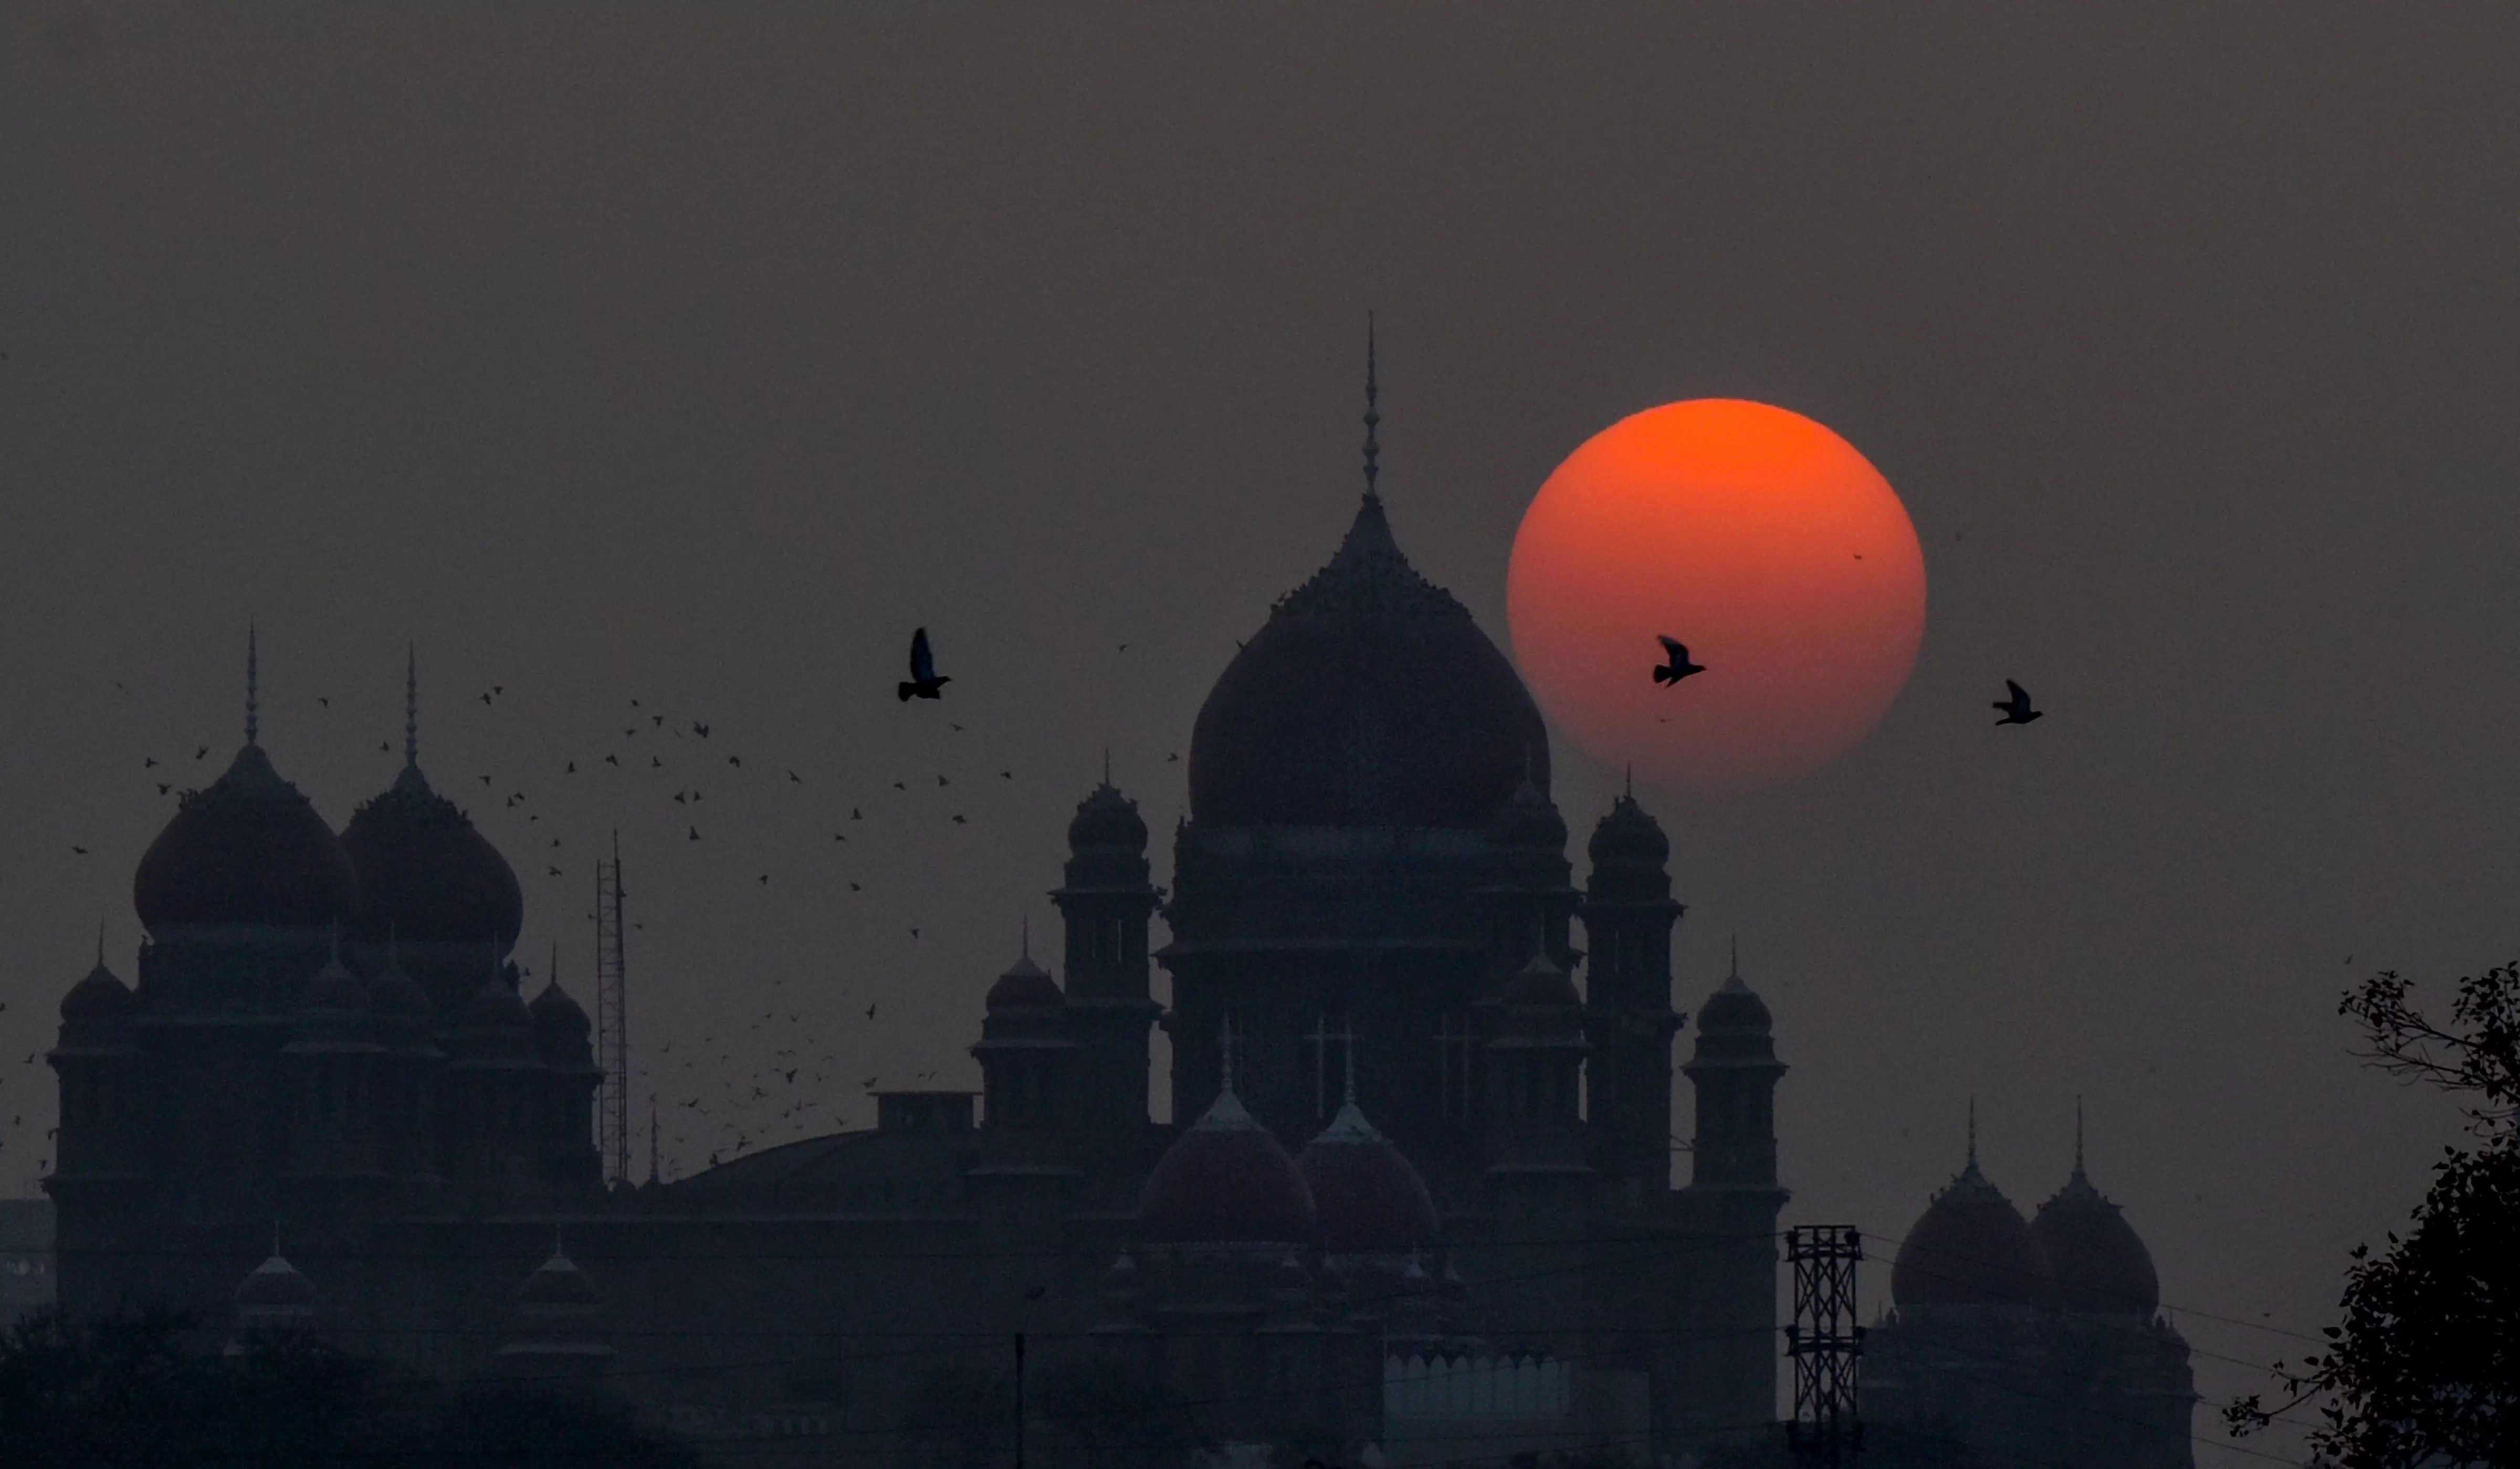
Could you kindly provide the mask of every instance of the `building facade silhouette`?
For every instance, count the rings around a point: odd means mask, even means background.
[[[1189,812],[1173,835],[1170,892],[1156,885],[1138,807],[1106,780],[1077,805],[1058,888],[1059,973],[1023,955],[989,990],[973,1046],[984,1091],[883,1093],[875,1126],[756,1151],[679,1181],[605,1187],[590,1124],[597,1074],[585,1011],[555,983],[527,997],[514,954],[524,907],[510,866],[422,773],[415,704],[402,774],[336,832],[272,764],[249,705],[244,745],[215,783],[188,796],[137,867],[133,899],[146,934],[130,985],[100,961],[62,1001],[57,1204],[60,1299],[73,1314],[166,1301],[223,1340],[248,1311],[287,1311],[348,1346],[448,1377],[553,1369],[597,1380],[697,1435],[774,1437],[793,1462],[851,1462],[920,1442],[913,1405],[1003,1375],[1018,1330],[1044,1369],[1104,1369],[1162,1386],[1206,1438],[1303,1445],[1337,1462],[1382,1442],[1386,1378],[1429,1404],[1506,1382],[1513,1413],[1549,1415],[1555,1441],[1676,1455],[1772,1421],[1778,1377],[1776,1058],[1768,1010],[1736,974],[1705,1001],[1685,1076],[1695,1096],[1691,1178],[1674,1186],[1673,897],[1666,836],[1631,796],[1598,820],[1577,885],[1541,718],[1510,665],[1459,602],[1409,565],[1370,486],[1335,556],[1275,610],[1216,682],[1192,733]],[[1168,1032],[1174,1126],[1149,1120],[1150,1041]],[[1424,1456],[1477,1458],[1434,1433]]]

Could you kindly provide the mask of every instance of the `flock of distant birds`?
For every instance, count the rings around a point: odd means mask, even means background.
[[[670,1038],[653,1052],[664,1081],[683,1084],[669,1105],[651,1092],[651,1129],[660,1134],[670,1119],[677,1157],[705,1151],[709,1167],[799,1130],[815,1120],[845,1127],[846,1120],[835,1107],[819,1120],[827,1101],[817,1089],[841,1073],[841,1049],[801,1030],[803,1011],[775,1006],[753,1019],[742,1033],[699,1036],[700,1047],[722,1047],[711,1057],[687,1046],[678,1059]],[[939,673],[927,629],[920,627],[911,636],[907,678],[895,685],[898,701],[940,700],[951,676]],[[1676,638],[1662,635],[1663,661],[1649,670],[1653,685],[1669,689],[1709,670]],[[735,1043],[773,1025],[786,1027],[776,1035],[794,1044],[773,1049],[768,1065],[739,1077],[724,1069],[737,1064]],[[2018,682],[2005,679],[2007,697],[1992,702],[2000,725],[2028,725],[2045,715]],[[678,805],[695,805],[701,797],[698,787],[685,786],[670,797]],[[494,705],[507,690],[495,684],[477,696],[485,706]],[[689,733],[698,740],[710,737],[710,723],[689,720]],[[652,730],[663,731],[667,716],[645,710]],[[526,802],[520,789],[505,795],[503,810]],[[161,797],[173,793],[174,782],[151,778]],[[691,1130],[705,1123],[714,1126],[712,1135],[696,1140]],[[686,840],[702,840],[698,824],[686,821]],[[620,752],[607,752],[599,763],[622,768]],[[565,869],[546,859],[546,876],[562,877]],[[200,743],[192,754],[196,762],[207,759],[211,746]],[[716,1095],[704,1094],[706,1076],[720,1078]],[[860,1085],[871,1093],[881,1078],[868,1075]],[[879,1003],[867,1004],[863,1021],[873,1023]],[[864,821],[863,807],[851,806],[849,820]],[[788,782],[805,783],[795,769],[786,770]],[[563,765],[563,775],[580,772],[574,758]],[[742,769],[742,756],[729,753],[729,768]],[[158,758],[147,756],[144,769],[161,769]],[[652,753],[650,767],[663,770],[664,759]],[[863,892],[861,882],[845,879],[849,892]],[[914,1083],[933,1080],[933,1070],[915,1076]],[[497,789],[491,775],[480,775],[483,786]],[[919,925],[906,925],[913,941],[922,936]],[[959,811],[949,818],[958,826],[968,823]],[[767,887],[771,874],[763,871],[754,880]],[[939,788],[953,783],[945,774],[937,775]],[[31,1067],[40,1056],[29,1052],[22,1064]],[[86,846],[72,845],[74,855],[89,855]],[[907,791],[908,781],[895,779],[892,787]],[[1012,769],[998,772],[1003,779],[1014,779]],[[549,850],[561,849],[562,838],[553,837]],[[834,841],[846,842],[846,832],[833,831]],[[23,1124],[22,1114],[11,1119],[12,1128]],[[641,733],[634,723],[624,734]]]

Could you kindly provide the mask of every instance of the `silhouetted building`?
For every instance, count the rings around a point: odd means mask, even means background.
[[[1893,1310],[1867,1334],[1862,1409],[1866,1419],[1930,1426],[1960,1439],[1983,1464],[2039,1463],[2065,1469],[2193,1469],[2192,1406],[2196,1400],[2185,1342],[2160,1312],[2158,1282],[2149,1252],[2114,1204],[2092,1184],[2082,1165],[2080,1138],[2069,1182],[2028,1222],[1978,1168],[1973,1122],[1967,1163],[1910,1231],[1893,1264]]]
[[[523,914],[514,871],[423,774],[413,726],[404,772],[336,835],[258,744],[249,678],[247,740],[222,778],[185,802],[139,865],[134,899],[147,933],[131,987],[100,965],[63,1002],[59,1204],[63,1299],[77,1313],[158,1297],[224,1325],[287,1310],[345,1342],[445,1375],[532,1370],[605,1382],[695,1432],[784,1435],[783,1455],[853,1464],[939,1374],[1000,1375],[1012,1332],[1031,1332],[1039,1358],[1160,1377],[1215,1439],[1307,1443],[1339,1461],[1382,1438],[1387,1402],[1425,1439],[1450,1411],[1503,1413],[1527,1440],[1676,1453],[1773,1418],[1777,1374],[1775,1059],[1768,1011],[1735,974],[1707,1002],[1687,1076],[1696,1094],[1695,1178],[1673,1187],[1670,843],[1648,814],[1623,796],[1591,833],[1587,884],[1574,885],[1540,716],[1512,669],[1461,604],[1408,564],[1370,490],[1335,556],[1275,610],[1220,678],[1196,720],[1169,896],[1153,883],[1138,808],[1106,781],[1077,806],[1059,887],[1063,982],[1025,954],[989,990],[974,1046],[985,1093],[884,1093],[876,1126],[763,1150],[677,1182],[604,1189],[590,1127],[595,1069],[584,1011],[554,984],[527,1002],[512,954]],[[1150,1029],[1171,1038],[1173,1128],[1148,1116]],[[1171,973],[1171,1008],[1151,998],[1154,963]]]

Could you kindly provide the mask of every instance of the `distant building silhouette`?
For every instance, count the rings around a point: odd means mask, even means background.
[[[2194,1390],[2187,1344],[2160,1312],[2158,1282],[2149,1252],[2114,1204],[2092,1184],[2082,1165],[2080,1137],[2070,1180],[2028,1221],[1984,1175],[1977,1163],[1973,1122],[1965,1167],[1933,1200],[1902,1244],[1893,1267],[1891,1312],[1867,1333],[1862,1411],[1868,1422],[1903,1422],[1951,1434],[1986,1464],[2038,1463],[2064,1469],[2192,1469]]]
[[[855,1465],[943,1373],[1002,1377],[1011,1333],[1028,1332],[1037,1358],[1157,1378],[1216,1441],[1302,1444],[1338,1463],[1386,1439],[1386,1407],[1408,1421],[1390,1460],[1476,1456],[1455,1421],[1527,1445],[1601,1443],[1642,1454],[1686,1452],[1773,1418],[1778,1371],[1776,1060],[1768,1011],[1736,974],[1707,1001],[1687,1076],[1696,1094],[1695,1177],[1672,1186],[1672,898],[1666,836],[1633,798],[1621,798],[1591,833],[1586,885],[1574,885],[1540,716],[1512,669],[1460,603],[1410,566],[1370,490],[1341,547],[1227,666],[1196,719],[1169,895],[1153,883],[1137,805],[1105,781],[1077,805],[1056,902],[1065,923],[1058,976],[1025,954],[989,990],[973,1046],[985,1091],[882,1094],[876,1126],[769,1148],[675,1182],[605,1189],[589,1122],[597,1077],[584,1010],[554,983],[528,1001],[513,958],[523,904],[510,865],[424,777],[415,739],[402,774],[336,834],[275,768],[253,727],[223,777],[186,801],[138,865],[134,899],[147,933],[131,987],[101,963],[62,1002],[58,1204],[63,1302],[80,1315],[155,1298],[192,1309],[214,1336],[285,1317],[428,1371],[602,1382],[695,1435],[779,1434],[788,1454]],[[1158,1024],[1171,1039],[1174,1127],[1148,1119],[1149,1043]],[[1153,964],[1171,973],[1171,1009],[1151,998]]]

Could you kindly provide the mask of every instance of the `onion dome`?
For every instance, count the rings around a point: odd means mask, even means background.
[[[2077,1158],[2071,1180],[2040,1209],[2031,1226],[2046,1253],[2054,1277],[2056,1306],[2068,1312],[2150,1317],[2160,1305],[2156,1269],[2147,1249],[2116,1205],[2092,1184],[2082,1165],[2078,1123]]]
[[[1544,952],[1538,952],[1508,983],[1500,997],[1504,1004],[1518,1006],[1579,1006],[1581,1002],[1566,970],[1558,965]]]
[[[1595,866],[1661,868],[1668,862],[1671,844],[1658,824],[1630,793],[1621,795],[1598,824],[1588,844],[1588,855]]]
[[[1330,1254],[1397,1254],[1432,1246],[1439,1227],[1435,1207],[1421,1176],[1406,1156],[1369,1122],[1352,1098],[1343,1104],[1327,1129],[1304,1147],[1295,1159],[1314,1199],[1321,1244]]]
[[[241,1316],[265,1319],[311,1315],[320,1301],[313,1283],[275,1250],[239,1284],[233,1297]]]
[[[249,738],[221,777],[204,790],[185,793],[180,809],[142,857],[134,876],[134,905],[144,925],[155,934],[182,925],[248,924],[316,927],[352,918],[359,906],[358,874],[341,844],[303,794],[277,774],[263,750]]]
[[[1979,1170],[1973,1142],[1964,1169],[1934,1199],[1902,1243],[1893,1265],[1892,1295],[1897,1307],[2011,1306],[2046,1306],[2052,1296],[2052,1278],[2045,1249],[2017,1209]]]
[[[1019,1007],[1057,1007],[1064,1004],[1064,996],[1052,976],[1029,957],[1028,951],[996,980],[986,997],[985,1005],[990,1012]]]
[[[583,1310],[600,1305],[600,1297],[591,1280],[556,1243],[553,1254],[527,1277],[518,1294],[518,1306],[550,1310]]]
[[[1107,778],[1080,803],[1067,830],[1071,850],[1119,849],[1140,853],[1147,847],[1148,831],[1136,803],[1110,784]]]
[[[123,1018],[131,1012],[136,1002],[135,994],[106,965],[101,952],[97,962],[88,974],[70,989],[61,1002],[60,1014],[64,1021],[109,1021]]]
[[[1497,810],[1489,825],[1490,840],[1501,846],[1544,849],[1553,854],[1562,853],[1568,834],[1566,824],[1555,806],[1529,779],[1525,779]]]
[[[339,838],[359,873],[363,902],[357,922],[358,936],[371,942],[383,940],[389,932],[408,942],[476,944],[495,941],[503,954],[514,946],[522,925],[522,894],[513,868],[453,802],[433,791],[416,764],[407,764],[390,787],[358,809]]]
[[[1172,1143],[1149,1174],[1138,1206],[1141,1238],[1150,1244],[1243,1243],[1309,1243],[1314,1235],[1316,1206],[1303,1175],[1277,1139],[1244,1109],[1229,1083],[1205,1115]]]
[[[589,1039],[593,1027],[584,1009],[561,988],[555,975],[527,1007],[539,1054],[551,1062],[583,1061],[591,1057]]]
[[[1191,809],[1195,822],[1224,826],[1283,825],[1480,828],[1527,776],[1543,795],[1548,788],[1547,734],[1539,711],[1508,661],[1457,600],[1413,568],[1392,538],[1381,500],[1369,490],[1337,554],[1308,581],[1282,601],[1213,686],[1193,727],[1190,774]]]
[[[1700,1034],[1724,1032],[1767,1032],[1773,1029],[1773,1018],[1766,1003],[1739,976],[1736,969],[1701,1007],[1697,1019]]]

